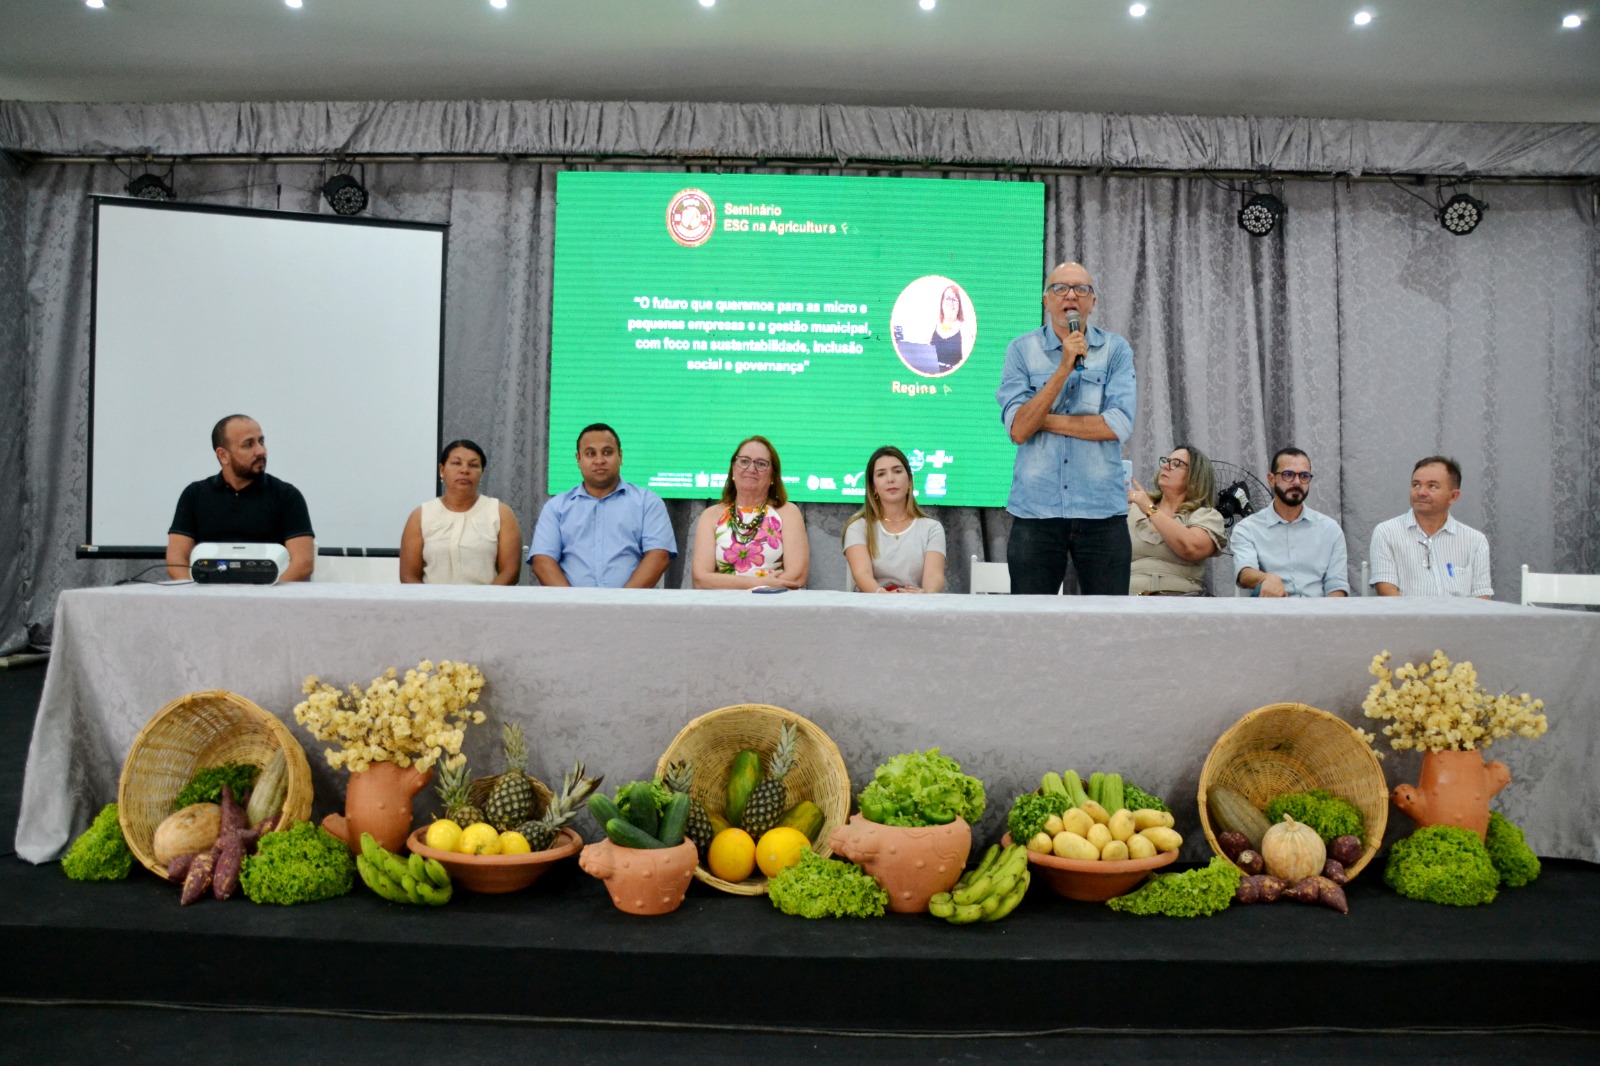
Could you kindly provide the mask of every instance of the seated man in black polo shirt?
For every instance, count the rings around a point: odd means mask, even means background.
[[[189,484],[181,494],[169,533],[166,557],[168,575],[176,580],[189,577],[190,555],[197,542],[280,543],[288,550],[290,562],[280,581],[309,580],[314,566],[314,535],[303,495],[293,486],[266,473],[266,449],[261,426],[247,415],[235,414],[221,419],[212,430],[212,441],[221,469],[218,474]]]

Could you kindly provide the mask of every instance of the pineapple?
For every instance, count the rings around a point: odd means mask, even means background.
[[[441,762],[436,792],[444,806],[444,817],[454,821],[463,828],[485,820],[483,813],[470,799],[470,774],[464,758],[458,766],[452,768],[447,760]]]
[[[575,817],[588,797],[601,783],[604,777],[586,778],[584,765],[579,760],[565,776],[562,793],[553,800],[541,818],[537,820],[527,820],[517,825],[515,830],[527,840],[532,851],[537,852],[550,849],[558,830]]]
[[[783,781],[794,765],[797,728],[793,723],[784,723],[776,750],[768,763],[766,778],[751,792],[744,811],[744,828],[757,839],[776,824],[789,805],[788,791]]]
[[[694,772],[692,763],[685,761],[677,761],[669,764],[665,776],[665,784],[671,791],[690,794],[690,804],[685,833],[695,844],[701,857],[706,855],[716,831],[704,804],[691,794]]]
[[[535,813],[536,799],[534,789],[526,777],[528,754],[521,726],[507,723],[503,728],[503,745],[505,769],[496,779],[483,805],[483,812],[489,824],[502,831],[532,819]]]

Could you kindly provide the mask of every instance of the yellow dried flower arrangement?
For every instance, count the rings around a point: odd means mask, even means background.
[[[1487,748],[1496,739],[1514,735],[1532,738],[1542,736],[1548,727],[1543,701],[1530,698],[1529,694],[1492,696],[1479,685],[1477,673],[1470,661],[1454,663],[1439,649],[1428,663],[1406,663],[1391,671],[1387,665],[1391,654],[1386,650],[1373,658],[1368,671],[1377,677],[1362,705],[1366,717],[1390,721],[1383,731],[1394,750],[1453,751]]]
[[[485,678],[475,665],[462,662],[423,660],[399,681],[393,666],[375,678],[365,691],[353,684],[343,693],[314,675],[306,677],[301,688],[307,698],[294,708],[295,719],[318,739],[339,745],[324,752],[330,766],[356,772],[366,770],[372,763],[385,761],[426,771],[442,756],[449,755],[446,765],[459,766],[465,725],[484,722],[485,713],[467,709],[478,700]]]

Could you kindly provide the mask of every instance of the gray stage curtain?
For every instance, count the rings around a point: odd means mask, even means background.
[[[1102,291],[1095,321],[1131,339],[1141,380],[1138,420],[1127,453],[1148,484],[1156,458],[1179,439],[1260,473],[1273,449],[1291,441],[1311,454],[1318,477],[1309,502],[1343,521],[1354,572],[1375,524],[1405,510],[1411,462],[1436,450],[1456,454],[1467,472],[1459,518],[1486,531],[1494,548],[1496,597],[1516,600],[1519,564],[1564,571],[1600,570],[1600,490],[1590,472],[1599,458],[1596,278],[1600,247],[1590,189],[1560,184],[1496,186],[1483,193],[1493,207],[1475,235],[1452,238],[1408,192],[1389,184],[1294,179],[1283,190],[1290,210],[1279,234],[1252,240],[1233,224],[1239,197],[1197,177],[1053,176],[1046,183],[1046,260],[1081,259]],[[84,533],[91,217],[87,194],[119,192],[126,178],[112,166],[41,162],[20,176],[0,168],[0,235],[21,234],[0,244],[0,310],[0,373],[0,469],[22,482],[21,502],[0,513],[0,650],[46,641],[58,591],[119,580],[148,564],[75,560]],[[513,505],[528,536],[547,493],[544,456],[571,443],[545,440],[555,163],[394,161],[367,165],[375,216],[450,223],[444,433],[480,440],[492,458],[484,489]],[[259,125],[303,152],[326,143],[328,122],[274,126],[267,118],[312,112],[396,115],[379,105],[177,105],[170,109],[0,104],[5,143],[14,146],[17,117],[59,124],[57,146],[87,144],[69,116],[127,114],[137,132],[160,119],[215,147],[236,135],[261,145]],[[181,195],[207,202],[319,212],[317,164],[244,162],[182,168]],[[952,591],[966,590],[969,555],[1002,560],[1010,522],[1002,510],[945,509]],[[843,588],[846,570],[836,545],[850,507],[808,504],[815,588]],[[697,503],[670,505],[681,551],[666,584],[683,585]],[[701,117],[752,116],[751,109],[704,106]],[[874,173],[824,164],[827,170],[762,168],[764,172]],[[477,130],[494,127],[500,105],[484,105]],[[1496,137],[1485,137],[1483,152],[1517,154]],[[202,442],[196,449],[197,477],[211,462]],[[1223,566],[1213,566],[1213,588],[1227,594]],[[905,122],[924,131],[923,112],[906,112]],[[661,132],[641,127],[632,133],[640,144]],[[446,115],[465,105],[416,105]],[[1000,172],[959,177],[1016,179]],[[589,118],[615,114],[595,104]]]
[[[1273,170],[1306,173],[1491,174],[1512,177],[1600,174],[1600,126],[1586,124],[1389,122],[1257,116],[1220,117],[803,105],[548,101],[456,101],[109,104],[0,102],[0,145],[50,155],[144,154],[169,155],[414,154],[626,155],[686,159],[717,157],[851,161],[1130,168],[1148,170]]]

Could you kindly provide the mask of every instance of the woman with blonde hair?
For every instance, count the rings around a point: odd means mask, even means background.
[[[1159,460],[1156,491],[1147,493],[1136,479],[1128,490],[1128,523],[1132,549],[1130,588],[1131,595],[1171,595],[1198,596],[1204,594],[1203,561],[1219,553],[1226,545],[1225,520],[1212,504],[1215,496],[1215,475],[1209,459],[1193,445],[1180,444]]]
[[[862,508],[848,520],[841,537],[849,572],[848,590],[870,592],[939,593],[945,588],[946,540],[941,524],[924,513],[914,497],[909,464],[904,453],[894,446],[882,446],[872,453],[866,468],[866,495]]]

